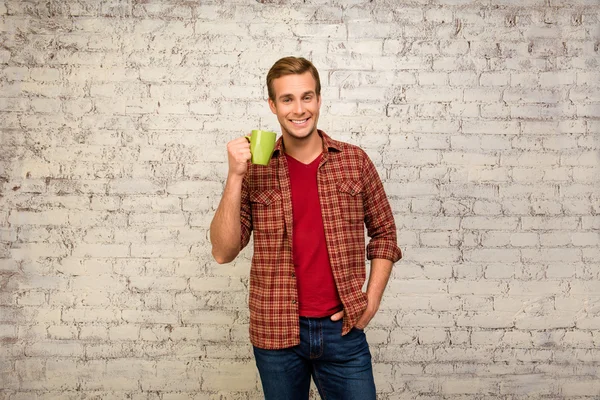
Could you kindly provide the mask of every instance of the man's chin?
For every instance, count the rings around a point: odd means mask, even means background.
[[[313,127],[310,129],[293,129],[295,127],[292,127],[292,129],[287,129],[286,130],[289,136],[299,140],[306,139],[312,136],[312,134],[316,132],[317,130]]]

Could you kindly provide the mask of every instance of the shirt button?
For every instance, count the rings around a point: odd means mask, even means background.
[[[296,300],[292,300],[292,304],[296,304],[298,302]]]
[[[291,276],[293,278],[297,277],[296,276],[295,273],[292,273]]]

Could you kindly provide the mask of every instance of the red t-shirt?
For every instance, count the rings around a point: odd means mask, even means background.
[[[317,172],[321,158],[321,154],[309,164],[305,164],[286,154],[290,178],[293,216],[293,259],[295,267],[299,302],[299,315],[307,317],[322,317],[331,315],[342,309],[342,304],[338,294],[329,260],[317,186]]]

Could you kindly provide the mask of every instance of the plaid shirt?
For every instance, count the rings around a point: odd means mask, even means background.
[[[362,289],[365,279],[365,224],[370,241],[366,247],[367,259],[382,258],[395,262],[401,258],[401,252],[397,244],[396,228],[390,206],[377,171],[365,152],[356,146],[333,140],[320,130],[323,141],[323,154],[317,175],[318,187],[326,241],[336,286],[345,310],[342,334],[348,333],[366,309],[368,299]],[[292,252],[292,207],[290,181],[286,157],[283,153],[282,141],[279,137],[269,166],[250,165],[242,186],[241,207],[241,249],[247,245],[254,231],[254,252],[251,265],[249,302],[250,314],[250,338],[254,346],[266,349],[278,349],[290,347],[300,343],[297,287]]]

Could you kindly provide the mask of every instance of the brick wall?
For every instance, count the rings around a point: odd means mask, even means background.
[[[380,400],[589,399],[600,397],[600,4],[598,0],[284,0],[262,1],[57,0],[41,1],[0,0],[0,399],[54,399],[217,400],[262,398],[248,340],[247,284],[251,251],[247,250],[231,264],[220,266],[211,260],[207,231],[227,172],[225,143],[255,127],[280,130],[266,103],[265,74],[274,61],[285,55],[303,55],[320,69],[323,87],[322,128],[334,137],[363,146],[376,164],[390,197],[405,257],[395,268],[380,311],[368,329]]]

